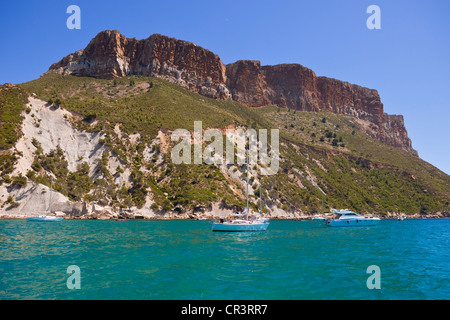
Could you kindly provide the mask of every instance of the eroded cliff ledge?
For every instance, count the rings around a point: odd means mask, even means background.
[[[317,77],[313,71],[299,64],[281,64],[273,66],[261,66],[259,61],[242,60],[227,65],[223,64],[218,55],[193,43],[155,34],[146,39],[140,40],[125,37],[116,30],[112,31],[107,30],[99,33],[85,48],[67,56],[50,67],[49,72],[110,79],[131,75],[153,76],[162,78],[189,90],[214,99],[232,99],[244,105],[255,107],[274,105],[302,111],[323,111],[351,115],[370,123],[367,129],[367,133],[387,144],[404,149],[413,154],[418,155],[412,146],[403,122],[403,117],[384,114],[380,96],[376,90],[325,77]]]

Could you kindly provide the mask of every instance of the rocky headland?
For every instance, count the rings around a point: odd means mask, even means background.
[[[211,98],[220,99],[232,99],[246,106],[255,107],[271,105],[302,111],[325,111],[353,116],[369,123],[365,132],[382,142],[406,150],[412,154],[417,155],[409,139],[402,115],[389,115],[383,112],[383,105],[377,90],[363,87],[340,80],[318,76],[311,70],[299,64],[282,64],[271,66],[261,66],[260,61],[243,60],[224,65],[218,55],[193,43],[157,34],[152,35],[146,39],[127,38],[116,30],[101,32],[91,40],[87,47],[69,55],[51,66],[48,72],[112,79],[132,75],[159,77],[169,81],[189,90]]]
[[[362,214],[381,213],[384,218],[396,219],[403,212],[410,218],[449,218],[448,203],[449,177],[421,159],[413,148],[404,124],[403,116],[386,114],[377,90],[322,76],[299,64],[283,64],[263,67],[259,61],[243,60],[224,65],[218,55],[193,43],[155,34],[145,39],[128,38],[116,31],[101,31],[86,47],[53,64],[41,78],[22,85],[7,84],[0,87],[2,103],[12,105],[14,91],[26,100],[24,105],[15,101],[17,119],[7,124],[17,138],[4,137],[4,148],[0,149],[0,218],[23,218],[48,212],[52,192],[51,212],[67,219],[211,219],[224,217],[242,211],[245,182],[242,165],[220,166],[180,171],[169,161],[172,117],[196,119],[204,112],[211,118],[220,117],[223,127],[246,128],[260,120],[258,112],[271,108],[267,121],[255,125],[268,124],[283,131],[281,170],[277,176],[265,180],[258,176],[258,169],[250,167],[251,185],[249,192],[255,209],[258,202],[257,190],[261,184],[271,219],[310,219],[323,209],[323,197],[328,198],[330,205],[350,203]],[[120,116],[111,120],[111,111],[118,111]],[[50,178],[55,180],[55,189],[50,191]],[[379,156],[392,152],[394,157]],[[190,110],[196,104],[201,106],[194,111]],[[408,206],[412,197],[415,206]],[[8,109],[5,118],[12,114]],[[143,136],[151,131],[155,134]]]

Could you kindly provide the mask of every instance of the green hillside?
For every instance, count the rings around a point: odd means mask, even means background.
[[[450,177],[430,164],[404,151],[376,141],[363,132],[355,119],[349,116],[326,113],[300,112],[271,106],[260,108],[249,108],[231,101],[209,99],[157,78],[134,76],[113,80],[47,74],[36,80],[19,85],[23,90],[44,100],[56,103],[78,115],[73,122],[76,127],[90,131],[101,131],[107,134],[103,142],[110,150],[98,164],[96,177],[88,181],[82,180],[84,167],[74,173],[64,169],[64,160],[54,155],[36,154],[36,169],[28,178],[48,185],[48,172],[57,173],[58,180],[55,188],[75,200],[95,200],[101,197],[110,205],[118,207],[143,206],[147,194],[154,199],[153,210],[193,211],[209,208],[212,202],[220,202],[225,208],[242,208],[245,204],[243,184],[214,165],[174,165],[170,159],[170,151],[164,152],[160,145],[150,144],[160,130],[165,132],[179,128],[193,130],[194,121],[203,121],[203,128],[224,128],[230,125],[247,128],[280,128],[280,169],[275,176],[251,177],[251,188],[259,190],[257,182],[260,177],[267,205],[271,208],[277,207],[287,211],[321,212],[323,207],[350,208],[358,211],[383,214],[387,212],[431,213],[450,209]],[[131,172],[132,188],[125,188],[114,184],[106,166],[107,156],[116,155]],[[117,123],[121,123],[121,130],[128,135],[139,133],[141,138],[135,143],[124,143],[113,130]],[[244,166],[232,166],[231,171],[238,172],[244,178]],[[253,208],[258,207],[258,196],[250,198]],[[150,159],[145,157],[146,146],[150,148],[152,155]],[[72,186],[79,185],[74,193]]]
[[[25,109],[25,105],[27,100],[27,96],[25,92],[17,87],[5,84],[0,86],[0,182],[5,180],[9,183],[10,179],[9,174],[13,171],[14,165],[17,159],[15,153],[11,149],[20,137],[21,134],[20,125],[23,119],[21,114]]]

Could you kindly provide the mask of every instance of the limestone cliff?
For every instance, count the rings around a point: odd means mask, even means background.
[[[317,77],[313,71],[299,64],[281,64],[273,66],[261,66],[259,61],[242,60],[225,66],[217,55],[208,50],[189,42],[155,34],[146,39],[140,40],[125,37],[116,30],[100,32],[85,48],[69,55],[50,67],[49,72],[87,76],[109,79],[135,74],[162,78],[189,90],[211,98],[222,99],[232,99],[242,104],[252,107],[275,105],[302,111],[324,111],[342,114],[352,115],[361,120],[368,121],[372,124],[367,132],[379,140],[390,145],[401,148],[415,155],[418,153],[413,149],[401,116],[390,116],[384,113],[380,97],[376,90],[325,77]]]
[[[369,130],[365,130],[368,134],[387,144],[404,149],[417,156],[417,152],[413,149],[404,124],[403,116],[388,115],[383,112],[383,105],[377,91],[331,78],[323,77],[317,77],[313,71],[299,64],[283,64],[272,66],[261,66],[259,61],[250,61],[239,61],[227,65],[227,85],[232,95],[232,99],[248,106],[257,107],[267,105],[274,105],[302,111],[324,111],[355,116],[356,118],[370,122]]]
[[[157,34],[155,34],[144,40],[138,40],[134,38],[127,38],[115,30],[101,32],[90,42],[86,48],[64,58],[50,67],[51,71],[82,76],[89,76],[108,79],[134,74],[160,77],[170,81],[182,87],[212,98],[229,98],[229,94],[225,85],[225,67],[218,56],[210,51],[186,41],[182,41]]]

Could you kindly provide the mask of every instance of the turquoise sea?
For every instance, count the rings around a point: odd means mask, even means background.
[[[211,221],[174,220],[170,221],[131,221],[65,220],[61,222],[35,222],[23,220],[0,220],[0,299],[170,299],[182,300],[239,299],[288,300],[313,299],[450,299],[450,219],[383,220],[375,227],[331,228],[314,221],[271,221],[268,231],[259,233],[211,233]],[[80,289],[67,289],[67,279],[72,275],[67,273],[67,267],[77,265],[80,271]],[[379,266],[380,289],[368,289],[367,280],[371,275],[366,269],[371,265]]]

